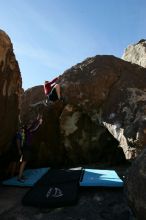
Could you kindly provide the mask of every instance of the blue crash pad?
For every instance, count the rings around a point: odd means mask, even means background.
[[[43,176],[43,175],[47,173],[50,168],[47,167],[47,168],[30,169],[24,171],[24,175],[26,178],[24,182],[19,182],[17,179],[17,177],[14,177],[3,181],[2,184],[4,185],[15,186],[19,186],[26,187],[24,186],[31,187]]]
[[[85,169],[84,172],[82,180],[80,182],[80,186],[83,187],[94,187],[98,186],[107,187],[121,187],[123,186],[123,182],[114,170],[107,170],[91,169]]]

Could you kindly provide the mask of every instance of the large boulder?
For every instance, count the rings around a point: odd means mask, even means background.
[[[124,53],[122,57],[122,59],[123,59],[132,63],[134,63],[146,68],[146,39],[141,39],[138,43],[131,45],[130,45],[126,48]]]
[[[63,84],[65,97],[68,97],[69,103],[78,107],[82,112],[90,117],[90,120],[98,126],[102,125],[118,140],[121,147],[122,147],[127,158],[131,158],[133,154],[137,155],[146,144],[145,131],[146,126],[145,117],[146,108],[145,110],[146,98],[145,86],[146,74],[146,69],[134,64],[124,61],[113,56],[95,56],[97,57],[90,58],[81,63],[80,63],[68,70],[63,74],[61,83]],[[96,137],[98,137],[99,131]]]
[[[14,54],[13,51],[13,46],[10,39],[6,33],[1,30],[0,31],[0,122],[1,126],[0,133],[0,157],[2,158],[5,153],[9,150],[10,146],[10,144],[15,133],[18,125],[19,111],[19,103],[21,91],[22,82],[19,67]]]
[[[145,188],[146,182],[146,148],[138,157],[133,163],[131,167],[129,169],[126,176],[125,192],[128,200],[131,207],[136,216],[136,218],[137,220],[141,220],[146,219],[146,192]]]
[[[47,113],[50,118],[51,114],[55,114],[56,119],[51,118],[49,124],[51,132],[51,137],[46,126],[46,116],[43,125],[40,129],[40,134],[42,131],[41,141],[37,139],[37,146],[40,146],[43,141],[43,148],[49,151],[50,147],[57,152],[57,149],[61,150],[59,161],[63,161],[68,160],[75,163],[99,161],[104,158],[103,160],[115,162],[119,157],[119,162],[123,160],[123,151],[127,159],[128,158],[135,157],[144,147],[146,143],[145,133],[146,129],[145,117],[146,111],[145,105],[146,101],[145,83],[146,79],[146,70],[138,65],[127,62],[113,56],[96,56],[87,59],[64,72],[60,77],[60,83],[62,87],[62,91],[65,98],[65,102],[51,105],[52,112]],[[25,115],[32,116],[40,112],[45,113],[43,112],[51,111],[38,100],[36,107],[32,100],[33,106],[29,105],[32,113],[30,114],[26,111]],[[44,140],[47,133],[48,137],[48,145],[44,144]],[[53,130],[56,129],[56,120],[57,120],[58,131],[53,134]],[[46,156],[50,162],[52,154],[49,153]],[[59,136],[57,144],[53,147],[56,140]],[[41,147],[40,148],[39,157],[41,157]],[[49,144],[49,139],[51,139],[51,144]]]

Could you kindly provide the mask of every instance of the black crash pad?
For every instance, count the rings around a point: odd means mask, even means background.
[[[52,169],[47,172],[31,189],[27,192],[22,201],[23,205],[31,206],[48,208],[51,207],[60,207],[70,205],[72,205],[76,203],[78,198],[79,180],[80,181],[82,174],[83,171],[82,168],[74,169]]]

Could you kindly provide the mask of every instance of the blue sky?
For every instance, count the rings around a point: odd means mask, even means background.
[[[141,39],[146,39],[146,0],[4,0],[0,0],[0,29],[4,30],[9,36],[13,44],[14,52],[18,61],[23,81],[23,88],[26,89],[38,85],[43,84],[45,80],[50,80],[64,72],[65,70],[91,56],[106,54],[110,54],[119,57],[121,57],[125,49],[129,44],[133,44],[137,42]]]

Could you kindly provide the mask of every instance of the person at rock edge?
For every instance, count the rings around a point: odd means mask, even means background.
[[[63,101],[63,97],[61,95],[61,88],[59,83],[56,83],[59,78],[58,76],[57,78],[56,78],[51,81],[45,81],[44,86],[44,92],[47,97],[47,101],[51,101],[54,102],[58,100],[59,100]]]
[[[17,180],[21,182],[24,182],[25,180],[25,176],[24,178],[23,173],[27,163],[31,160],[32,137],[33,137],[34,132],[36,132],[42,123],[43,119],[42,121],[42,116],[38,115],[37,120],[34,121],[29,123],[25,126],[24,127],[25,136],[24,141],[22,148],[22,153],[21,162],[19,170],[19,172]]]
[[[23,130],[20,126],[15,134],[11,144],[11,151],[10,155],[11,155],[10,163],[8,169],[7,175],[14,176],[17,172],[19,168],[20,163],[20,159],[22,155],[22,136]]]

